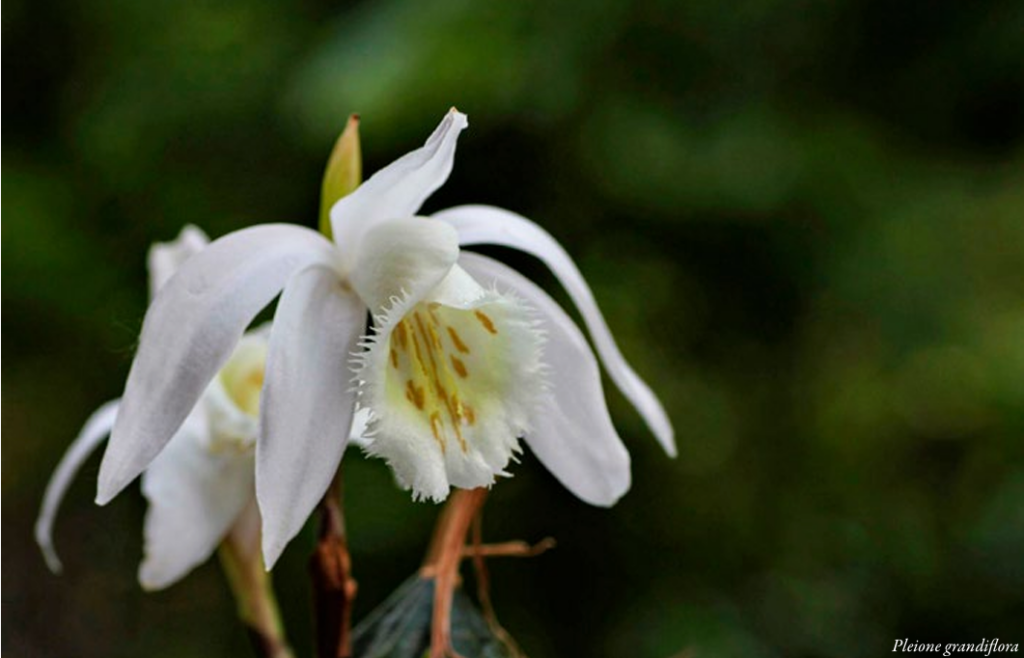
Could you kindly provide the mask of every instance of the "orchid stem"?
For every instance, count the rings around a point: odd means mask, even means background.
[[[229,584],[236,600],[239,617],[248,632],[254,652],[260,658],[292,658],[293,654],[288,646],[270,576],[265,569],[261,558],[246,560],[241,548],[232,541],[225,541],[219,546],[218,553]]]
[[[316,547],[310,559],[310,569],[314,594],[317,654],[321,658],[349,658],[351,654],[351,618],[352,606],[357,590],[357,583],[351,576],[351,560],[348,550],[342,506],[342,484],[340,469],[320,504],[320,532]]]
[[[451,644],[451,609],[466,538],[473,520],[484,504],[488,491],[482,487],[470,490],[456,490],[451,496],[439,518],[424,565],[423,573],[435,580],[431,630],[430,658],[449,658],[458,656]]]

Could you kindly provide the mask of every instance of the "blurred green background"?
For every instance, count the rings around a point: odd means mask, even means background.
[[[8,241],[3,244],[3,413],[3,653],[13,656],[228,656],[249,651],[215,560],[163,593],[143,594],[136,583],[144,505],[136,486],[105,509],[92,505],[98,457],[87,463],[55,528],[66,574],[50,576],[30,534],[47,476],[91,410],[121,392],[146,302],[145,249],[193,222],[214,236],[257,222],[286,221],[315,226],[321,168],[348,112],[359,111],[367,173],[422,142],[451,104],[470,114],[452,177],[426,210],[474,201],[502,205],[538,220],[565,244],[590,282],[628,358],[661,395],[677,428],[680,458],[668,461],[619,393],[606,386],[618,427],[633,456],[634,489],[612,510],[592,509],[571,496],[529,455],[492,494],[484,523],[489,539],[557,537],[559,548],[533,560],[492,561],[493,593],[500,618],[533,658],[568,656],[670,657],[690,648],[695,656],[872,656],[891,651],[895,638],[976,643],[984,637],[1024,642],[1024,375],[1024,5],[1016,1],[891,3],[883,0],[692,2],[393,0],[338,6],[330,2],[11,0],[3,26],[8,73],[3,181],[7,186]],[[349,457],[346,489],[360,618],[417,568],[437,509],[395,489],[383,464]],[[288,548],[276,576],[291,638],[300,655],[310,655],[310,598],[305,568],[313,534],[308,532]],[[495,254],[557,290],[546,270],[526,256],[493,249]]]

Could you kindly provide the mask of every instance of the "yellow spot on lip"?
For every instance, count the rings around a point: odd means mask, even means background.
[[[415,333],[413,333],[412,338],[415,356],[416,360],[422,371],[426,372],[427,368],[424,360],[422,354],[419,341]]]
[[[443,421],[441,420],[439,412],[435,412],[431,414],[429,419],[432,433],[436,441],[439,443],[442,453],[446,452],[446,443],[443,437]]]
[[[476,330],[463,326],[458,330],[444,321],[447,317],[438,303],[420,303],[396,324],[387,357],[394,369],[387,368],[393,374],[395,387],[403,394],[418,417],[429,425],[431,434],[444,454],[450,439],[454,438],[463,452],[469,453],[472,436],[470,428],[476,425],[477,417],[476,408],[460,400],[461,388],[466,385],[470,374],[466,355],[471,354],[471,348],[463,339],[461,334]],[[500,333],[494,321],[485,311],[472,310],[477,322],[491,335]],[[476,393],[467,389],[472,400]]]
[[[406,382],[406,398],[415,405],[418,409],[422,410],[424,407],[424,390],[420,387],[416,387],[411,379]]]
[[[431,342],[435,349],[443,354],[444,350],[443,346],[433,323],[428,326]]]
[[[468,346],[466,346],[457,332],[452,326],[446,327],[450,337],[454,345],[459,352],[467,354],[470,353]]]
[[[396,329],[396,333],[398,338],[398,345],[403,351],[407,349],[408,338],[407,331],[404,320],[399,322]]]
[[[498,332],[492,320],[486,314],[479,310],[474,311],[474,313],[477,318],[488,332],[492,334],[497,334]]]
[[[434,356],[434,349],[432,349],[432,343],[425,328],[422,320],[418,312],[414,312],[414,318],[419,332],[423,337],[424,343],[427,349],[427,355],[430,360],[431,366],[431,372],[435,373],[436,377],[436,364]],[[414,340],[416,337],[416,333],[414,332]],[[419,344],[417,340],[417,346]]]

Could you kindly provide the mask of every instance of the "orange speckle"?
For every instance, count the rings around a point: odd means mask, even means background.
[[[430,415],[430,422],[432,434],[440,447],[443,454],[446,448],[446,443],[443,434],[443,423],[439,412],[435,412]]]
[[[396,328],[396,333],[398,340],[398,345],[403,351],[407,349],[408,335],[404,320],[399,322]]]
[[[245,383],[252,388],[261,388],[264,381],[264,370],[260,367],[259,369],[255,369],[248,374],[245,379]]]
[[[474,313],[477,318],[488,332],[492,334],[497,334],[498,332],[491,318],[481,311],[477,310]]]
[[[459,376],[463,378],[468,378],[468,371],[464,363],[457,357],[453,356],[450,357],[454,369]]]
[[[462,353],[468,354],[470,350],[461,339],[459,335],[453,327],[449,326],[448,325],[447,330],[452,341],[457,350]]]
[[[443,353],[444,349],[437,332],[433,324],[428,325],[431,342],[435,350]]]
[[[390,359],[392,366],[397,370],[399,366],[398,361],[398,356],[396,351],[393,347],[390,350]]]
[[[406,398],[420,410],[424,408],[425,397],[423,387],[417,387],[410,378],[406,384]]]
[[[468,446],[461,432],[462,410],[462,405],[457,395],[453,395],[451,399],[444,398],[445,405],[451,421],[453,429],[461,449],[464,453],[468,452]]]
[[[432,349],[431,342],[423,323],[422,319],[418,312],[414,312],[414,317],[419,334],[423,336],[424,345],[427,349],[427,355],[431,364],[431,372],[437,373],[436,372],[437,365],[434,356],[434,349]],[[414,330],[414,338],[416,337],[416,333]]]
[[[426,372],[427,370],[426,362],[424,361],[421,350],[419,341],[415,333],[413,333],[412,336],[415,358],[422,372]]]

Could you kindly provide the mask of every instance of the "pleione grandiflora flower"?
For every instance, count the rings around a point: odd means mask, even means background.
[[[461,245],[496,244],[523,250],[543,260],[559,279],[580,311],[609,376],[635,406],[665,449],[674,455],[673,429],[659,401],[622,357],[580,272],[561,246],[539,226],[511,212],[488,206],[461,206],[424,217],[415,215],[426,198],[445,182],[453,166],[457,137],[467,125],[466,116],[452,109],[422,147],[394,161],[333,206],[329,215],[333,239],[295,225],[269,224],[242,229],[218,239],[183,266],[149,306],[120,409],[101,468],[97,502],[106,503],[143,470],[172,437],[258,312],[281,293],[270,334],[256,451],[256,490],[262,519],[265,563],[271,567],[326,491],[342,457],[357,408],[369,414],[366,451],[387,460],[399,482],[418,498],[445,499],[451,487],[489,487],[506,470],[522,437],[543,464],[580,499],[596,505],[612,505],[630,486],[629,456],[613,426],[604,399],[597,360],[575,323],[547,294],[513,270],[485,256],[462,252]]]
[[[260,521],[255,499],[255,445],[258,427],[258,407],[267,350],[267,330],[263,328],[246,333],[233,348],[219,374],[211,379],[159,455],[146,468],[142,478],[142,492],[149,503],[144,524],[144,558],[139,570],[139,581],[145,589],[162,589],[178,580],[207,559],[223,541],[233,542],[234,553],[258,550]],[[63,457],[49,482],[36,526],[36,537],[51,569],[59,572],[61,565],[52,542],[53,523],[62,499],[79,468],[110,432],[123,405],[119,399],[103,404],[90,418]],[[149,253],[150,290],[154,296],[175,271],[208,244],[205,233],[192,226],[185,228],[174,242],[154,244]]]

